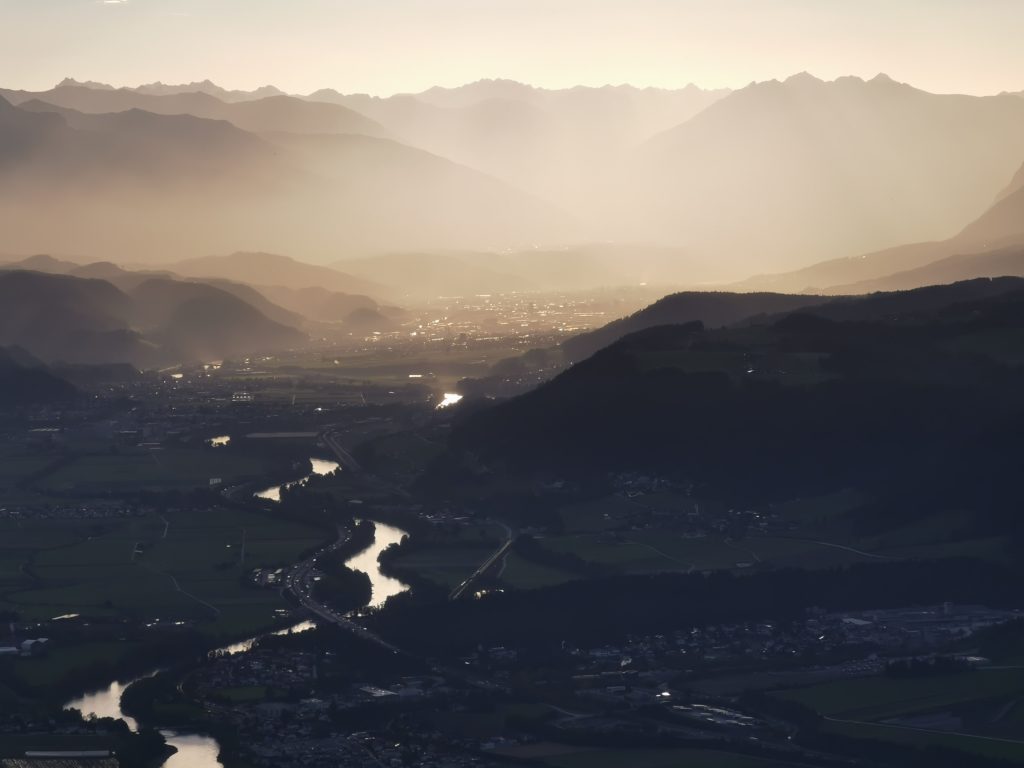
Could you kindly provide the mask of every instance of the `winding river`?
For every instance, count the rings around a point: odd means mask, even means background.
[[[379,554],[390,544],[399,542],[407,533],[396,527],[382,523],[375,523],[375,540],[369,547],[346,561],[348,567],[366,572],[370,576],[372,587],[371,606],[379,606],[389,597],[408,589],[407,585],[382,573],[378,561]],[[223,768],[218,757],[220,746],[215,739],[207,735],[169,730],[161,730],[167,742],[178,751],[164,762],[163,768]],[[79,709],[84,716],[123,718],[132,730],[137,729],[138,723],[121,710],[121,695],[131,682],[123,683],[115,681],[104,689],[83,695],[68,702],[65,707]],[[222,648],[225,652],[234,653],[248,651],[260,637],[256,637]],[[310,621],[304,621],[292,627],[272,633],[277,635],[308,630],[316,626]],[[314,474],[327,474],[339,465],[314,459]],[[334,465],[325,472],[318,472],[317,462],[321,462],[320,470],[327,465]],[[135,679],[141,679],[157,674],[155,670]]]
[[[298,480],[283,484],[271,486],[259,491],[254,494],[257,498],[274,501],[280,501],[281,491],[283,489],[305,484],[312,476],[322,476],[330,474],[340,468],[340,465],[334,461],[316,458],[310,458],[312,469],[310,474]]]

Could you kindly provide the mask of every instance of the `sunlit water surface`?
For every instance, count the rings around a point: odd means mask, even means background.
[[[371,607],[379,607],[390,597],[410,589],[408,585],[381,572],[378,560],[379,554],[392,544],[400,543],[407,533],[399,528],[375,521],[375,540],[371,546],[346,561],[345,565],[353,570],[363,571],[369,575],[372,587]]]
[[[254,495],[258,498],[279,502],[282,489],[304,484],[313,476],[322,476],[330,474],[340,468],[339,464],[333,461],[315,458],[311,458],[312,470],[310,474],[293,482],[272,486],[259,491]]]

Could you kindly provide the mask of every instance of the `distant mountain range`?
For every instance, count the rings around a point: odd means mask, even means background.
[[[276,131],[300,133],[352,133],[370,136],[385,136],[387,131],[373,120],[341,105],[313,102],[284,95],[273,95],[251,100],[226,102],[209,93],[178,91],[162,92],[142,92],[124,89],[103,89],[71,85],[62,85],[48,91],[36,92],[0,90],[0,95],[13,104],[20,105],[26,102],[38,102],[87,114],[115,113],[136,110],[163,115],[188,115],[209,120],[226,121],[243,130],[257,133]]]
[[[420,248],[475,248],[558,239],[573,231],[570,219],[553,207],[485,175],[417,149],[362,134],[301,135],[290,133],[255,135],[225,121],[133,110],[108,114],[87,114],[30,98],[22,109],[0,101],[0,223],[11,251],[86,251],[122,261],[158,262],[202,253],[231,252],[247,245],[319,255],[323,261],[353,253]],[[86,98],[109,96],[109,91],[78,89]],[[298,100],[304,109],[317,106]]]
[[[804,73],[786,80],[753,84],[724,98],[689,121],[650,140],[641,150],[624,186],[630,193],[635,222],[645,222],[654,237],[665,242],[684,242],[699,253],[749,272],[751,264],[796,264],[871,251],[888,246],[949,237],[985,211],[1024,159],[1024,100],[1014,96],[980,97],[930,94],[881,76],[868,81],[849,77],[826,83]],[[624,204],[612,197],[609,214]]]
[[[122,263],[160,264],[211,253],[275,251],[342,266],[354,280],[331,291],[395,300],[474,291],[555,290],[648,282],[693,288],[755,274],[741,290],[842,293],[982,274],[1012,266],[1006,253],[988,265],[977,254],[1024,245],[1019,223],[1024,169],[1024,101],[1017,93],[986,97],[930,94],[881,75],[869,81],[847,76],[828,83],[805,74],[732,91],[615,87],[548,90],[500,79],[383,98],[325,90],[292,96],[272,87],[232,92],[207,81],[182,85],[150,84],[128,89],[68,80],[45,92],[0,91],[0,222],[7,252],[83,252]],[[918,273],[931,262],[961,255],[966,261]],[[908,271],[892,283],[874,281]]]
[[[382,289],[381,285],[368,282],[331,268],[309,264],[284,256],[270,253],[238,252],[227,255],[202,257],[184,260],[167,265],[174,273],[192,278],[216,278],[264,286],[279,286],[292,289],[300,289],[314,287],[337,292],[376,292]]]
[[[591,211],[595,185],[607,186],[619,160],[643,140],[686,121],[729,93],[725,90],[704,90],[694,86],[673,90],[619,86],[546,90],[507,80],[483,80],[456,88],[433,88],[419,94],[378,98],[361,95],[344,95],[334,91],[320,91],[309,97],[347,106],[375,119],[400,140],[480,170],[533,193],[581,217]]]

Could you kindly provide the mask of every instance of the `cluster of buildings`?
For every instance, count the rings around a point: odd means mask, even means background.
[[[567,649],[575,658],[582,674],[612,672],[620,676],[624,671],[656,667],[670,660],[673,668],[685,667],[694,670],[727,662],[750,660],[835,658],[842,655],[887,656],[930,652],[971,636],[979,630],[1024,617],[1024,611],[947,604],[936,606],[835,613],[816,612],[802,620],[789,623],[766,622],[728,625],[713,625],[667,635],[632,638],[620,644],[584,649]],[[870,674],[884,666],[884,662],[864,666],[863,671]]]
[[[334,768],[341,765],[357,768],[475,768],[496,768],[507,763],[498,763],[483,756],[469,752],[454,751],[452,742],[436,734],[409,734],[399,742],[392,738],[383,738],[363,732],[349,733],[339,732],[317,738],[291,734],[286,727],[283,732],[247,745],[245,758],[249,764],[263,768]]]
[[[443,709],[458,707],[461,694],[438,675],[404,677],[369,685],[366,679],[327,683],[324,676],[337,659],[334,652],[318,653],[295,649],[254,649],[243,653],[215,657],[192,673],[189,680],[190,694],[202,701],[209,716],[237,731],[246,764],[278,768],[333,768],[337,766],[463,768],[488,768],[494,764],[481,750],[480,740],[451,738],[407,713],[421,705]],[[358,730],[352,724],[370,720],[374,725],[372,732]]]
[[[0,658],[14,656],[29,657],[42,655],[48,651],[50,642],[48,638],[36,638],[17,641],[7,645],[0,645]]]
[[[697,500],[692,495],[692,487],[668,478],[638,473],[619,473],[610,477],[615,498],[624,502],[607,514],[608,520],[639,529],[650,526],[675,530],[687,535],[698,536],[719,534],[740,537],[748,535],[775,535],[791,532],[796,526],[771,509],[762,510],[736,509]]]
[[[72,504],[17,504],[0,507],[0,520],[42,520],[51,519],[74,520],[91,520],[142,517],[151,514],[153,510],[146,507],[130,506],[97,502],[76,501]]]

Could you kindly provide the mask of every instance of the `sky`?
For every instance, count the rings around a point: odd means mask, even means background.
[[[0,87],[45,90],[66,76],[123,86],[155,81],[174,83],[211,79],[226,87],[249,89],[270,83],[297,94],[324,88],[384,95],[499,76],[551,88],[625,83],[672,88],[692,82],[706,88],[733,87],[807,71],[828,80],[843,75],[872,76],[880,72],[933,92],[985,94],[1024,90],[1024,0],[0,0]]]

